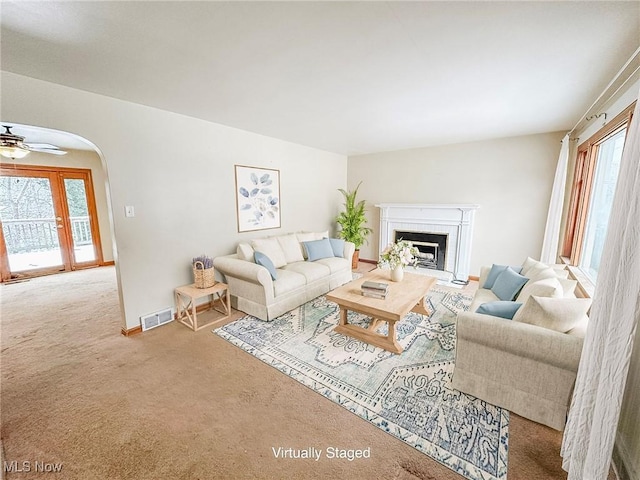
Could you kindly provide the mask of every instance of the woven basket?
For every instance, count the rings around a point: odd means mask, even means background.
[[[193,266],[194,282],[196,288],[200,288],[202,289],[211,287],[215,285],[215,276],[214,278],[215,269],[212,267],[204,270],[204,264],[198,260]],[[201,268],[197,268],[199,263]]]

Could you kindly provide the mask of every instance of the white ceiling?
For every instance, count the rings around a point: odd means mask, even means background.
[[[1,1],[1,66],[4,70],[179,113],[334,152],[356,154],[571,129],[640,44],[640,2],[110,2],[18,2]]]

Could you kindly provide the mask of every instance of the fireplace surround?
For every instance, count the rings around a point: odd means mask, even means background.
[[[377,205],[380,210],[380,238],[379,247],[382,251],[386,246],[400,238],[417,243],[417,247],[423,254],[421,260],[425,260],[424,264],[418,269],[419,273],[437,276],[450,279],[467,280],[469,275],[475,210],[480,206],[475,204],[396,204],[386,203]],[[430,254],[434,255],[434,259],[428,258]]]

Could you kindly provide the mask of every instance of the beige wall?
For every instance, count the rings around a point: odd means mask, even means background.
[[[550,195],[563,133],[549,133],[487,141],[373,154],[349,157],[348,166],[349,187],[353,188],[362,180],[358,197],[367,200],[369,225],[375,230],[368,244],[361,248],[361,258],[376,259],[382,246],[378,245],[379,227],[379,210],[372,205],[383,202],[410,203],[465,203],[480,204],[480,209],[476,212],[470,275],[479,275],[480,266],[495,263],[520,264],[529,256],[536,258],[540,255]]]
[[[76,134],[94,143],[103,157],[107,169],[117,248],[116,261],[122,304],[127,328],[138,326],[140,316],[173,305],[173,287],[192,282],[190,259],[202,252],[214,256],[234,252],[238,240],[304,229],[319,230],[334,229],[334,219],[340,209],[341,197],[337,189],[346,187],[347,170],[345,157],[177,114],[4,72],[2,76],[2,121],[52,128]],[[282,228],[255,233],[236,233],[234,163],[280,169],[281,174]],[[135,206],[135,218],[125,218],[125,205]]]
[[[62,156],[49,155],[41,153],[33,152],[23,159],[15,159],[10,162],[22,165],[49,166],[87,169],[91,169],[91,174],[95,197],[103,258],[106,263],[114,260],[113,249],[113,235],[109,217],[107,195],[106,176],[99,155],[93,151],[68,149],[66,155]]]

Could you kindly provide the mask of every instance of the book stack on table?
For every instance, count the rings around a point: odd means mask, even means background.
[[[361,287],[362,295],[365,296],[374,298],[385,299],[388,291],[388,284],[381,282],[365,281]]]

